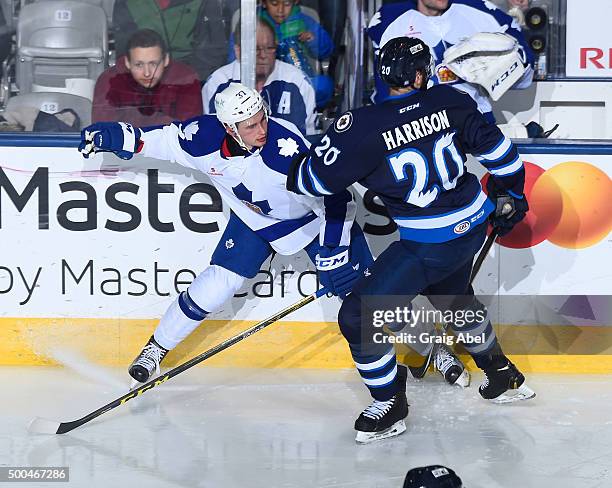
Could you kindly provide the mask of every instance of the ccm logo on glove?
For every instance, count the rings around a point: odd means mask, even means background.
[[[348,263],[349,261],[349,253],[348,249],[339,254],[327,257],[321,257],[317,254],[315,263],[318,270],[326,271],[338,268]]]

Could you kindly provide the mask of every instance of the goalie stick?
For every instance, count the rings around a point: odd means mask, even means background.
[[[499,229],[494,227],[492,231],[488,237],[482,249],[476,259],[472,268],[469,283],[470,286],[478,273],[495,240],[498,237]],[[417,379],[423,378],[428,369],[436,349],[435,345],[430,350],[422,365],[418,366],[408,366],[411,375]]]
[[[36,417],[29,423],[28,430],[33,433],[50,434],[64,434],[88,422],[163,383],[192,367],[224,350],[250,336],[297,310],[314,301],[327,293],[327,289],[323,288],[306,297],[242,332],[224,341],[167,372],[132,390],[120,397],[77,420],[62,422]]]

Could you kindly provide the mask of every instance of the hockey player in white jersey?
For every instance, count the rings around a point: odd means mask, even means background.
[[[376,53],[391,39],[406,36],[422,39],[430,48],[437,67],[430,81],[434,84],[448,84],[459,88],[470,95],[477,103],[479,111],[485,115],[490,122],[495,122],[492,112],[491,99],[496,100],[509,88],[522,89],[530,87],[533,76],[533,54],[517,22],[490,2],[485,0],[407,0],[384,5],[371,19],[367,31]],[[379,104],[387,98],[390,90],[375,71],[376,90],[372,100]]]
[[[161,319],[153,335],[129,368],[129,373],[137,382],[146,382],[158,368],[166,354],[183,340],[210,314],[215,312],[238,291],[246,279],[254,277],[264,262],[274,251],[283,255],[290,255],[304,249],[317,266],[321,285],[342,298],[349,293],[353,283],[373,260],[362,231],[354,222],[355,205],[350,192],[328,197],[299,196],[285,189],[286,175],[293,157],[308,150],[309,145],[294,125],[281,119],[269,118],[266,105],[258,92],[234,82],[215,98],[216,116],[205,115],[183,122],[177,122],[161,127],[137,128],[125,123],[96,123],[83,130],[80,150],[85,156],[100,151],[110,151],[127,160],[135,153],[154,158],[171,161],[207,174],[231,210],[229,221],[212,256],[210,265],[196,277],[192,284],[174,300]]]

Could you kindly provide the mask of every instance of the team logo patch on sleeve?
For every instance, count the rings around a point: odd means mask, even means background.
[[[335,121],[334,127],[335,131],[339,133],[343,132],[347,130],[351,127],[353,121],[352,112],[346,112]]]

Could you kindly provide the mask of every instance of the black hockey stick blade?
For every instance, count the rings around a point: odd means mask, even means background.
[[[487,239],[475,261],[471,273],[469,282],[470,286],[478,273],[493,244],[498,236],[499,229],[495,226]],[[424,362],[419,366],[408,366],[409,371],[413,378],[420,379],[424,377],[438,348],[435,343],[425,358]]]
[[[425,361],[419,366],[408,366],[409,371],[412,377],[416,379],[420,379],[424,377],[430,365],[434,355],[440,345],[434,343],[431,349],[425,358]]]
[[[79,419],[66,422],[60,422],[37,417],[30,422],[28,429],[30,433],[51,434],[64,434],[90,421],[140,395],[151,389],[164,383],[170,379],[250,336],[297,310],[312,302],[327,293],[327,289],[321,289],[271,316],[239,334],[228,339],[150,381],[132,390],[120,397]]]

